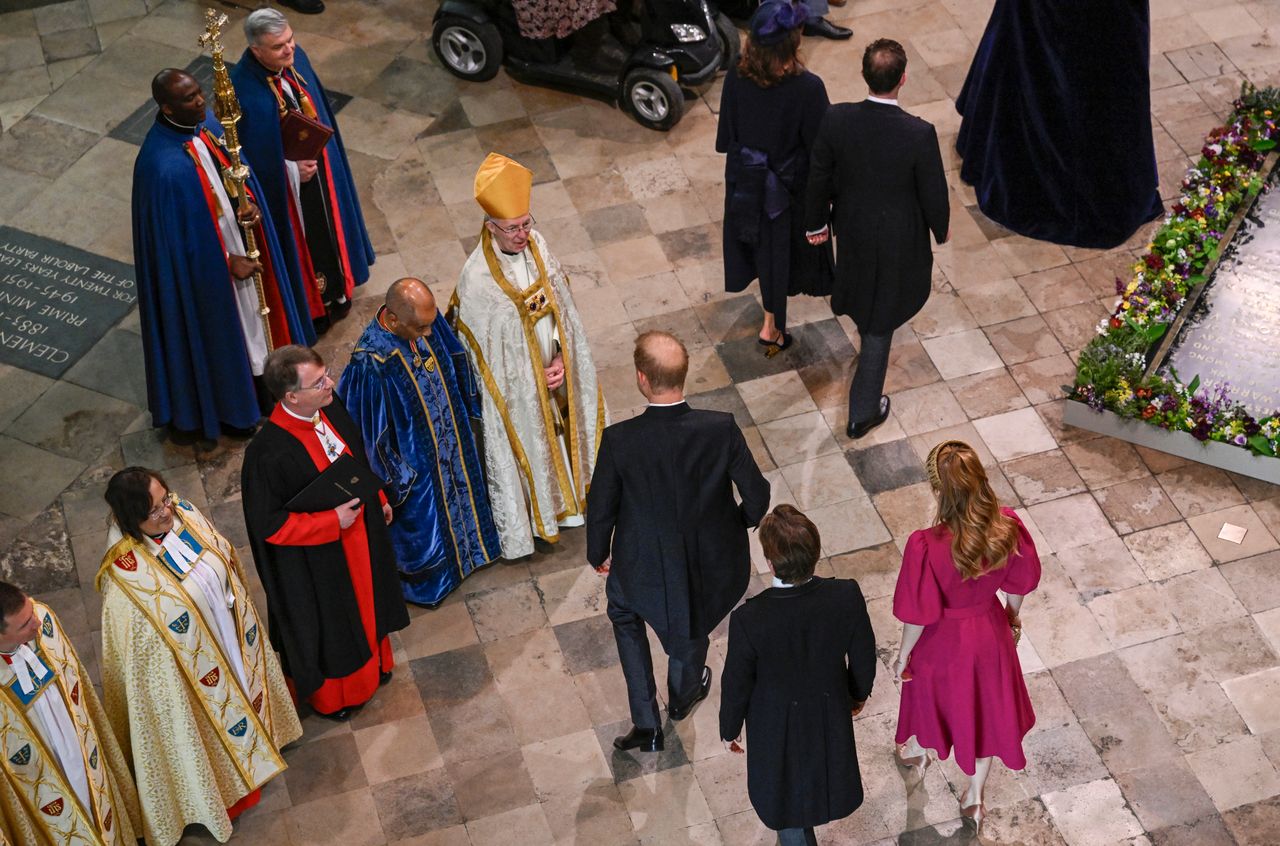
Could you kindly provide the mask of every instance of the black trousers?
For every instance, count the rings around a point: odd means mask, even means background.
[[[812,827],[783,829],[778,831],[778,846],[817,846],[816,835]]]
[[[860,333],[861,346],[854,375],[851,383],[849,397],[849,422],[860,423],[876,418],[880,413],[880,402],[888,367],[892,337],[892,333],[884,335]]]
[[[610,576],[606,581],[607,615],[613,626],[617,648],[626,683],[632,722],[638,728],[652,730],[661,725],[651,654],[645,628],[647,622],[630,608],[617,580]],[[684,703],[691,699],[699,688],[709,646],[709,637],[691,638],[671,634],[654,627],[668,659],[667,694],[668,703]]]
[[[325,286],[320,296],[327,310],[332,310],[334,304],[346,297],[346,284],[333,217],[340,212],[330,206],[327,175],[324,170],[325,163],[320,159],[315,177],[300,185],[300,198],[307,245],[315,272],[325,277]]]

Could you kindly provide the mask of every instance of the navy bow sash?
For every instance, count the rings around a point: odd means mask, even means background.
[[[795,153],[779,165],[771,166],[768,153],[743,145],[738,147],[733,166],[734,187],[729,210],[736,227],[739,240],[753,242],[758,239],[761,213],[771,221],[776,219],[792,205],[790,185],[795,179],[799,156]]]

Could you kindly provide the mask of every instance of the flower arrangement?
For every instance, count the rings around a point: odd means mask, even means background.
[[[1238,207],[1264,189],[1263,165],[1267,153],[1280,143],[1280,88],[1257,89],[1245,82],[1227,124],[1209,132],[1198,163],[1187,171],[1182,183],[1183,195],[1173,206],[1127,282],[1115,280],[1120,298],[1112,315],[1099,323],[1098,334],[1080,354],[1075,384],[1064,388],[1070,397],[1098,411],[1109,410],[1125,418],[1144,421],[1168,430],[1187,432],[1199,440],[1234,444],[1269,457],[1280,453],[1280,410],[1258,420],[1230,397],[1230,385],[1201,386],[1199,378],[1184,386],[1174,373],[1145,377],[1148,350],[1166,334],[1191,291],[1206,280],[1205,268],[1218,257],[1222,237]]]

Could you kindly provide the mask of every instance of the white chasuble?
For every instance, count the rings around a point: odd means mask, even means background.
[[[127,763],[78,656],[52,611],[38,602],[33,607],[40,624],[37,636],[0,660],[0,817],[5,833],[21,844],[56,844],[60,846],[133,846],[140,827],[137,797]]]
[[[201,824],[223,843],[232,835],[232,823],[225,810],[286,769],[279,749],[301,735],[301,727],[276,656],[267,639],[265,625],[249,595],[235,550],[190,502],[175,498],[174,527],[160,542],[124,536],[113,524],[96,584],[103,595],[102,676],[106,709],[116,732],[131,750],[149,843],[177,843],[186,825]]]
[[[607,420],[586,335],[563,272],[539,233],[532,231],[527,249],[517,256],[506,256],[497,249],[485,228],[480,243],[465,264],[451,304],[455,325],[482,389],[485,460],[492,507],[504,557],[511,559],[532,553],[534,535],[554,543],[558,538],[560,525],[580,524],[599,439]],[[565,367],[565,383],[555,393],[547,390],[544,370],[559,350]]]

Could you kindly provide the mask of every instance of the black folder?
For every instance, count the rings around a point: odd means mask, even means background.
[[[307,513],[322,512],[336,508],[358,496],[366,506],[381,508],[379,493],[383,486],[382,481],[370,470],[349,454],[343,454],[316,478],[286,503],[285,508],[288,512]]]

